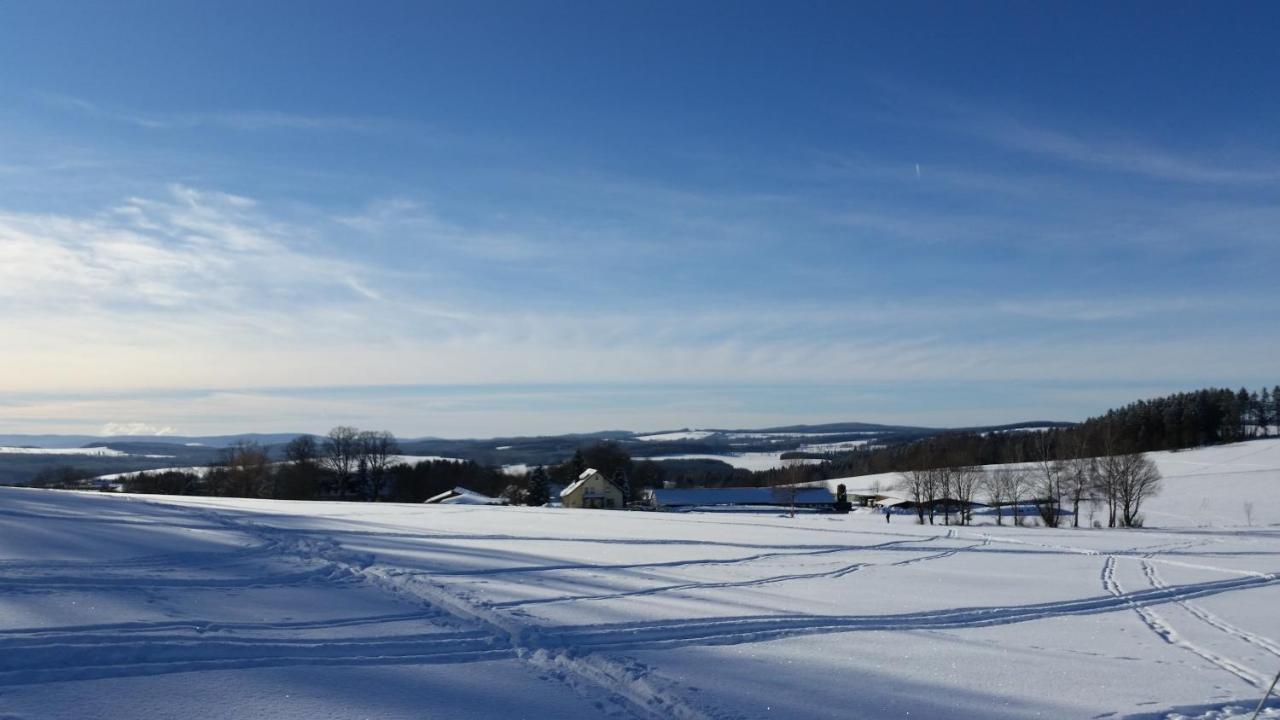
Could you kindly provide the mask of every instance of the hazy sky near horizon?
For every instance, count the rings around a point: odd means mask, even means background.
[[[946,425],[1082,418],[1136,398],[1207,385],[1258,386],[1277,382],[1280,251],[1280,5],[1261,3],[295,2],[0,3],[0,433],[323,431],[340,422],[416,435],[466,436],[696,426],[740,427],[841,420]]]

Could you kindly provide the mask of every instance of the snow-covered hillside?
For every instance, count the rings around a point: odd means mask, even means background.
[[[782,460],[782,452],[745,452],[741,453],[709,454],[691,453],[664,456],[653,459],[660,460],[695,460],[699,459],[716,460],[726,463],[734,467],[754,471],[763,471],[777,468],[796,463],[803,464],[820,464],[822,460],[812,459]]]
[[[110,448],[101,446],[74,448],[50,448],[2,446],[0,450],[0,455],[31,455],[64,456],[113,457],[128,457],[133,456],[151,458],[164,458],[173,456],[152,454],[135,455]]]
[[[1146,513],[1150,526],[1238,526],[1250,523],[1245,504],[1250,504],[1253,525],[1280,525],[1280,437],[1214,447],[1168,453],[1153,453],[1149,456],[1155,461],[1164,479],[1162,493],[1152,500]]]
[[[923,527],[866,513],[798,517],[147,497],[0,488],[0,718],[464,718],[657,717],[702,718],[1217,718],[1243,714],[1280,665],[1280,528],[1189,527],[1142,531]]]
[[[1150,527],[1170,527],[1280,525],[1280,437],[1174,452],[1156,452],[1147,454],[1156,464],[1163,478],[1161,492],[1144,506],[1143,513]],[[884,473],[846,478],[837,478],[822,482],[833,490],[841,482],[850,490],[891,489],[900,481],[899,473]]]
[[[203,476],[208,474],[215,466],[191,466],[160,468],[99,475],[93,479],[101,481],[116,481],[136,477],[143,473],[154,474],[169,472],[183,472]],[[414,465],[421,462],[465,462],[461,459],[437,456],[390,455],[387,462],[387,466],[404,465]],[[286,464],[282,461],[276,464]]]

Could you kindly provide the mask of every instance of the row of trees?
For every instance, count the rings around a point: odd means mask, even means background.
[[[624,504],[639,499],[645,488],[662,487],[668,476],[661,463],[650,460],[635,462],[619,443],[612,441],[601,441],[579,449],[565,462],[547,467],[535,467],[524,475],[515,478],[501,493],[511,504],[530,505],[542,505],[549,501],[552,487],[565,487],[577,480],[586,469],[595,469],[622,489]]]
[[[437,459],[423,461],[413,464],[401,464],[393,466],[389,473],[389,483],[386,499],[396,502],[417,503],[456,487],[461,486],[486,495],[495,496],[501,495],[512,481],[512,477],[495,468],[470,461]]]
[[[51,489],[82,489],[93,477],[93,473],[69,465],[60,465],[42,469],[27,483],[28,487]]]
[[[220,462],[203,476],[183,472],[144,473],[128,480],[128,491],[176,494],[201,494],[288,499],[390,500],[415,503],[459,485],[521,505],[541,505],[551,500],[551,489],[570,485],[588,468],[596,469],[622,489],[626,503],[639,499],[647,488],[661,488],[664,484],[720,486],[769,486],[768,476],[739,469],[728,475],[707,476],[701,471],[683,471],[650,459],[634,460],[620,443],[604,440],[581,447],[563,463],[533,468],[519,475],[469,461],[453,460],[426,461],[412,465],[391,463],[402,450],[392,433],[363,431],[353,427],[338,426],[322,438],[303,434],[282,447],[278,463],[264,446],[251,442],[240,442],[225,451]],[[816,479],[807,475],[802,480]]]
[[[933,453],[920,456],[917,466],[904,472],[898,489],[916,504],[919,521],[935,522],[936,506],[941,506],[945,522],[950,523],[951,499],[960,512],[959,523],[968,523],[971,504],[980,492],[996,510],[997,524],[1002,524],[1005,507],[1010,509],[1015,523],[1023,524],[1023,507],[1030,504],[1045,526],[1058,527],[1069,514],[1073,526],[1079,527],[1082,504],[1107,507],[1108,527],[1137,527],[1143,525],[1140,510],[1144,501],[1159,491],[1161,477],[1154,463],[1141,452],[1131,452],[1132,443],[1121,439],[1104,422],[1098,448],[1093,446],[1089,434],[1054,430],[1022,433],[1028,456],[1024,461],[986,471],[973,460],[973,454],[945,439],[934,443]]]
[[[1280,416],[1280,384],[1271,390],[1265,388],[1251,393],[1243,387],[1237,391],[1213,388],[1132,403],[1086,423],[1107,424],[1113,427],[1120,439],[1140,451],[1169,450],[1269,436],[1275,432]]]
[[[1059,527],[1069,515],[1073,527],[1079,527],[1082,506],[1106,508],[1108,527],[1140,527],[1143,523],[1141,508],[1145,501],[1159,492],[1161,477],[1155,465],[1142,453],[1127,453],[1096,458],[1075,458],[1069,461],[1004,467],[987,470],[973,466],[910,471],[903,474],[897,489],[914,502],[920,523],[933,523],[940,513],[945,523],[950,524],[954,513],[958,524],[969,524],[973,500],[981,493],[995,510],[997,524],[1003,524],[1006,508],[1015,524],[1022,525],[1027,515],[1025,508],[1030,505],[1045,527]]]
[[[395,436],[386,431],[362,431],[353,427],[339,425],[322,438],[302,434],[283,446],[277,459],[257,442],[239,442],[225,450],[220,462],[203,473],[177,471],[143,472],[124,480],[127,492],[286,499],[387,500],[399,502],[419,502],[459,485],[484,494],[504,497],[513,504],[542,505],[550,501],[552,489],[570,484],[587,468],[594,468],[618,484],[628,502],[638,497],[644,487],[661,487],[667,475],[660,463],[646,460],[635,462],[617,442],[606,441],[583,447],[563,463],[514,475],[470,461],[438,459],[409,464],[395,462],[401,450]],[[50,475],[47,484],[78,482],[82,477],[67,479]]]
[[[1225,442],[1232,442],[1275,434],[1280,423],[1280,407],[1277,403],[1280,387],[1250,392],[1211,388],[1135,402],[1073,426],[1030,432],[946,433],[910,443],[855,450],[812,471],[817,477],[828,478],[919,470],[951,466],[1027,463],[1188,448]],[[762,484],[772,485],[782,482],[782,470],[763,474]]]
[[[972,505],[980,488],[984,487],[989,479],[981,467],[970,465],[913,470],[902,473],[897,489],[914,503],[919,523],[923,524],[927,517],[929,524],[934,524],[936,516],[940,510],[946,524],[951,524],[954,512],[958,524],[969,524],[971,517]]]
[[[338,426],[321,439],[308,435],[300,435],[282,447],[283,462],[277,462],[266,448],[257,442],[241,441],[227,448],[218,463],[203,473],[172,471],[141,473],[125,480],[125,489],[130,492],[294,499],[330,498],[344,500],[377,500],[387,496],[393,462],[400,449],[395,436],[388,431],[364,431],[348,426]]]

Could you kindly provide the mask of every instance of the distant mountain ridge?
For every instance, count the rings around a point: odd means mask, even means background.
[[[694,456],[726,457],[755,453],[809,457],[819,461],[866,444],[888,445],[915,440],[946,432],[1005,432],[1032,428],[1069,426],[1073,423],[1038,421],[1005,425],[947,429],[857,422],[781,426],[758,429],[688,429],[642,432],[615,430],[542,436],[519,436],[478,439],[402,438],[399,444],[404,455],[458,458],[492,466],[547,465],[562,462],[583,446],[603,439],[620,443],[635,459],[658,459]],[[257,442],[278,458],[284,444],[303,433],[243,433],[207,436],[162,435],[158,436],[27,435],[17,434],[0,435],[0,484],[26,483],[44,468],[67,466],[97,475],[153,469],[209,465],[219,461],[223,450],[239,442]],[[106,448],[115,452],[107,455],[7,453],[3,449],[24,447],[73,450],[88,448]]]
[[[231,435],[201,436],[155,435],[117,435],[113,436],[61,434],[0,434],[0,447],[21,447],[26,446],[48,448],[75,448],[95,446],[110,446],[116,443],[141,443],[171,445],[197,444],[212,447],[227,447],[240,441],[253,441],[265,444],[284,443],[303,433],[244,433]]]

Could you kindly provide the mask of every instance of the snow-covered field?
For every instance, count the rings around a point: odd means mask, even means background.
[[[1280,512],[1259,494],[1252,527],[1226,504],[1280,485],[1280,469],[1264,467],[1280,450],[1273,441],[1170,454],[1162,511],[1175,527],[1122,530],[920,526],[867,513],[835,515],[701,514],[179,498],[0,489],[0,718],[462,718],[659,717],[700,718],[1246,718],[1280,664]],[[1201,497],[1224,498],[1224,504],[1202,511]],[[1279,700],[1262,717],[1280,718]]]
[[[116,481],[136,477],[144,473],[151,475],[167,472],[180,472],[193,474],[201,476],[207,475],[213,468],[213,466],[184,466],[180,467],[174,467],[131,471],[95,476],[94,480],[111,481]],[[466,462],[462,459],[437,456],[393,455],[388,457],[388,466],[403,465],[414,465],[421,462],[435,461],[456,462]],[[146,456],[150,457],[167,457],[165,456]]]
[[[1247,525],[1280,525],[1280,437],[1184,451],[1148,453],[1164,477],[1161,492],[1143,507],[1148,526],[1173,527],[1201,527]],[[897,472],[836,479],[807,484],[825,485],[834,491],[837,485],[843,483],[849,491],[890,490],[901,480]],[[1090,524],[1086,508],[1082,513],[1082,524]]]
[[[797,450],[802,452],[825,453],[831,453],[851,451],[873,442],[872,440],[854,440],[829,443],[808,444],[799,446]]]
[[[142,455],[132,454],[106,447],[59,448],[19,447],[5,446],[0,448],[0,454],[50,455],[67,456],[112,457],[133,457],[160,458],[173,457],[170,455],[160,455],[150,454]]]
[[[213,468],[209,466],[181,466],[131,471],[98,475],[92,479],[100,481],[118,481],[133,478],[143,474],[154,475],[170,472],[179,472],[197,475],[202,477],[208,474]]]
[[[861,435],[875,436],[885,434],[879,431],[808,432],[725,431],[711,430],[684,430],[638,436],[633,439],[641,441],[662,441],[703,440],[713,436],[726,441],[748,441],[817,438],[836,436]]]
[[[637,436],[635,439],[641,441],[668,441],[691,440],[701,440],[715,434],[713,431],[693,430],[685,430],[641,436]]]
[[[463,459],[433,455],[393,455],[388,460],[388,465],[415,465],[422,462],[466,462]]]
[[[818,464],[824,461],[817,459],[809,459],[783,460],[781,452],[744,452],[740,453],[712,454],[682,454],[658,456],[642,459],[647,459],[659,461],[666,460],[678,460],[701,459],[719,460],[736,468],[741,468],[754,471],[760,471],[778,468],[790,463],[805,464]]]

